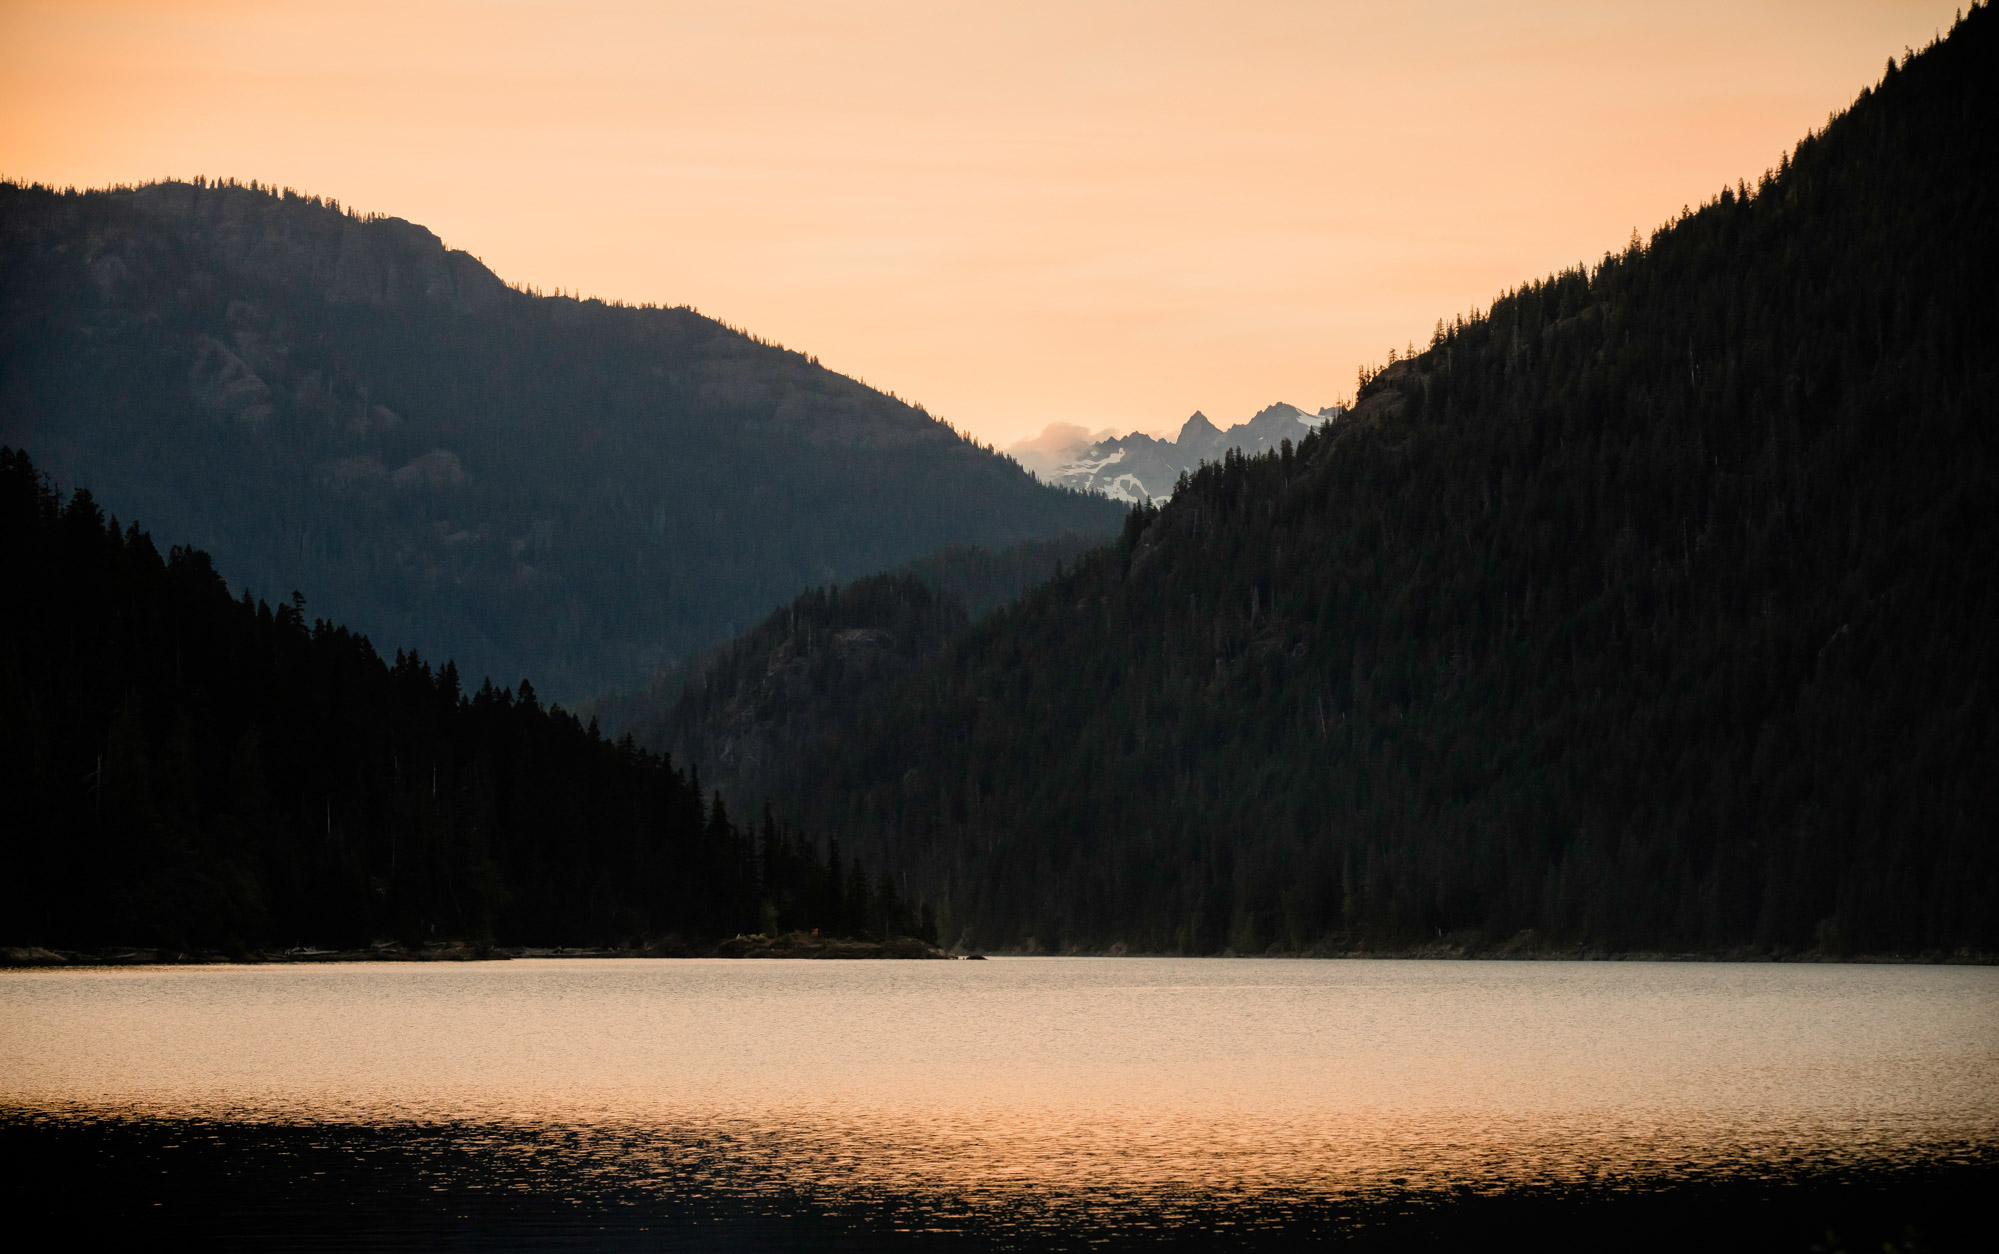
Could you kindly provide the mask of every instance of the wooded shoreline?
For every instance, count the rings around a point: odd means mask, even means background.
[[[114,946],[89,949],[56,949],[37,947],[0,947],[0,967],[319,964],[365,962],[454,962],[549,958],[751,958],[943,960],[959,957],[914,938],[900,937],[883,941],[790,934],[773,937],[740,936],[716,942],[691,942],[671,937],[638,946],[524,946],[462,941],[443,941],[413,946],[397,941],[382,941],[360,948],[297,947],[269,950],[181,950],[136,946]]]
[[[267,951],[174,950],[124,946],[80,950],[37,947],[0,947],[0,969],[132,966],[255,965],[503,961],[519,959],[732,959],[959,960],[984,958],[985,952],[950,952],[906,936],[888,942],[803,936],[751,937],[697,944],[671,938],[641,946],[613,947],[508,946],[454,941],[411,947],[398,942],[379,942],[364,948],[337,949],[304,947]],[[1543,961],[1999,966],[1999,954],[1964,950],[1949,952],[1844,954],[1734,950],[1722,952],[1612,951],[1579,947],[1534,947],[1440,943],[1412,948],[1188,955],[1111,950],[1052,953],[1018,950],[993,950],[995,957],[1192,957],[1224,959]]]

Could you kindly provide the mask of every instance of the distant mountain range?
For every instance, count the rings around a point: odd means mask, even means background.
[[[0,183],[0,442],[26,450],[60,485],[88,487],[108,510],[211,553],[229,576],[274,601],[302,591],[310,612],[509,683],[530,675],[544,696],[566,701],[632,685],[755,622],[806,588],[886,570],[941,549],[1111,535],[1125,511],[1099,496],[1039,484],[1017,464],[911,405],[686,308],[630,307],[519,290],[421,226],[266,187],[197,181],[77,194]]]
[[[1298,441],[1324,423],[1338,419],[1345,411],[1341,406],[1325,407],[1314,413],[1281,401],[1260,411],[1249,420],[1223,431],[1198,410],[1184,424],[1171,442],[1140,432],[1092,441],[1086,438],[1064,446],[1009,450],[1047,483],[1135,504],[1148,500],[1163,501],[1171,496],[1182,475],[1192,473],[1201,463],[1219,461],[1228,450],[1251,455],[1277,451],[1283,440]]]

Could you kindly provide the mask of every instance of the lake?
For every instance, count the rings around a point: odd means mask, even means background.
[[[1945,966],[1004,958],[981,962],[530,960],[497,963],[115,968],[0,974],[0,1116],[10,1161],[15,1205],[45,1206],[83,1186],[107,1222],[188,1227],[218,1240],[268,1246],[716,1248],[1062,1246],[1400,1240],[1592,1214],[1613,1230],[1761,1216],[1793,1227],[1948,1221],[1948,1210],[1991,1185],[1999,1143],[1999,969]]]

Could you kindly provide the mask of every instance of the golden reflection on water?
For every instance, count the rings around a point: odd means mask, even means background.
[[[545,960],[486,964],[151,968],[11,973],[0,978],[0,1109],[21,1116],[405,1127],[480,1152],[495,1175],[544,1187],[628,1186],[817,1198],[918,1197],[938,1218],[979,1211],[1061,1219],[1142,1198],[1164,1223],[1177,1207],[1317,1199],[1713,1175],[1787,1175],[1799,1169],[1988,1154],[1999,1141],[1999,971],[1985,968],[1545,963],[1021,959],[962,963]]]

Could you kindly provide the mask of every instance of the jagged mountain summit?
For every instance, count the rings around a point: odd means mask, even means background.
[[[954,545],[995,549],[1077,533],[1108,538],[1123,514],[1114,502],[1048,486],[919,408],[686,308],[632,307],[516,289],[423,227],[277,189],[202,181],[79,193],[0,183],[0,441],[27,450],[61,484],[88,487],[108,509],[202,548],[257,594],[277,601],[300,589],[315,613],[508,682],[530,675],[545,695],[564,701],[627,686],[759,620],[806,587],[870,575]]]
[[[1055,451],[1040,476],[1047,483],[1135,504],[1146,500],[1163,501],[1172,495],[1181,476],[1194,470],[1203,462],[1220,460],[1230,450],[1252,455],[1275,451],[1286,438],[1295,443],[1323,424],[1337,419],[1346,411],[1340,406],[1325,407],[1313,413],[1282,401],[1264,408],[1250,419],[1223,432],[1199,410],[1189,417],[1173,440],[1164,440],[1141,432],[1089,442],[1085,440]]]

